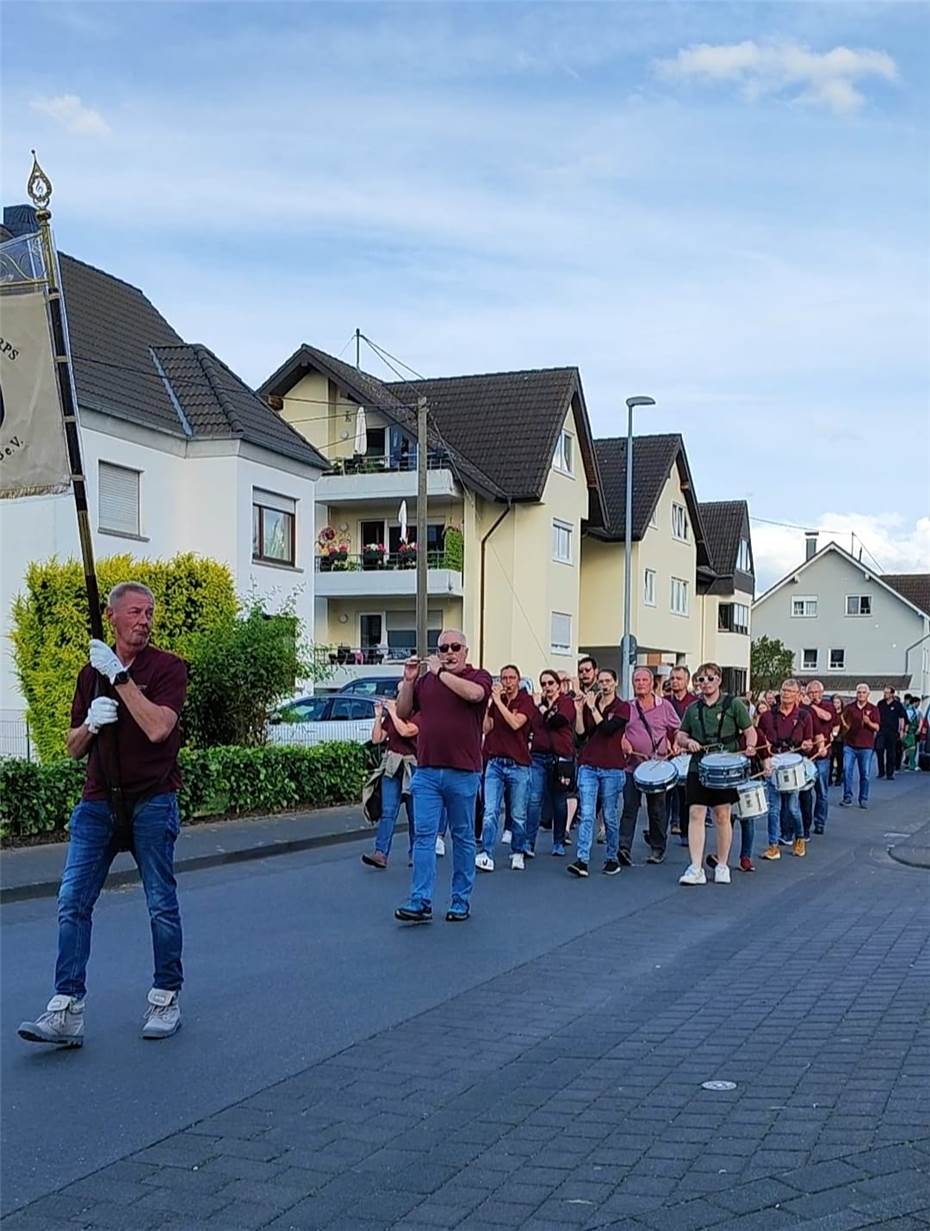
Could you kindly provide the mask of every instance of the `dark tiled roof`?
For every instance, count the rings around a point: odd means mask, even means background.
[[[309,443],[284,421],[204,345],[186,344],[139,289],[65,254],[59,255],[79,405],[176,435],[188,434],[171,393],[180,405],[194,437],[238,438],[310,465],[326,468],[327,462]],[[171,386],[170,393],[154,359],[157,355]]]
[[[873,692],[888,686],[894,687],[897,691],[908,690],[911,685],[911,675],[874,675],[870,674],[858,675],[849,673],[842,675],[822,675],[815,672],[796,670],[794,675],[801,681],[818,679],[823,685],[826,694],[839,693],[845,696],[853,697],[858,683],[866,683]]]
[[[732,575],[736,569],[739,543],[748,520],[748,506],[746,501],[732,501],[700,502],[700,512],[706,536],[710,561],[717,575]]]
[[[905,598],[928,615],[930,615],[930,573],[904,573],[900,574],[881,574],[881,580],[894,589]]]

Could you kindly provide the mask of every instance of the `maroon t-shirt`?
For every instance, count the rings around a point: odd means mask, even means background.
[[[384,709],[382,713],[381,724],[385,737],[385,745],[389,751],[404,756],[417,756],[417,737],[407,738],[400,735],[388,710]],[[406,721],[417,726],[418,716],[415,711]]]
[[[569,695],[560,694],[552,708],[548,710],[535,706],[532,727],[532,752],[551,754],[564,758],[573,757],[575,750],[575,703]],[[551,714],[565,721],[555,726],[545,718]]]
[[[491,723],[491,730],[485,735],[484,748],[485,761],[496,757],[508,758],[521,765],[529,766],[531,762],[529,744],[536,707],[530,694],[520,688],[512,700],[502,699],[512,713],[523,714],[527,720],[519,730],[512,730],[492,699],[487,712]]]
[[[688,708],[698,700],[697,695],[691,692],[687,692],[684,697],[679,699],[670,692],[666,699],[670,702],[681,720]]]
[[[491,676],[485,670],[466,665],[457,677],[482,686],[483,696],[475,702],[466,701],[450,690],[438,675],[431,672],[420,677],[415,683],[414,702],[419,730],[417,745],[418,767],[458,769],[480,773],[483,767],[481,749],[483,720],[492,686]]]
[[[821,719],[810,702],[806,708],[811,720],[814,739],[821,735],[824,740],[823,751],[818,752],[816,748],[812,756],[819,757],[829,756],[831,751],[832,731],[838,722],[838,717],[834,711],[832,703],[825,699],[818,703],[817,708],[828,712],[828,719]]]
[[[797,751],[802,743],[813,738],[813,733],[810,715],[806,708],[796,705],[787,714],[783,713],[780,706],[765,712],[759,719],[758,732],[765,741],[772,753],[789,750]]]
[[[879,724],[880,716],[877,706],[869,702],[861,709],[855,701],[845,707],[843,714],[845,725],[844,742],[852,748],[869,749],[874,747],[877,731],[865,726],[863,716],[867,716],[871,722]]]
[[[630,706],[616,696],[609,706],[600,711],[604,720],[601,724],[596,723],[587,705],[583,709],[585,740],[578,759],[580,764],[605,769],[625,769],[626,758],[622,748],[622,731],[630,717]],[[608,732],[605,727],[615,726],[614,730]]]
[[[82,799],[104,800],[108,797],[100,757],[105,750],[96,746],[101,741],[115,740],[115,757],[107,756],[106,765],[118,766],[123,793],[127,796],[140,795],[157,789],[157,793],[176,792],[182,783],[177,760],[181,739],[180,723],[176,724],[167,739],[159,743],[152,742],[138,725],[109,682],[87,663],[79,674],[71,711],[71,727],[82,726],[95,694],[115,698],[119,706],[118,721],[102,729],[91,745]],[[180,715],[186,695],[188,672],[187,663],[176,655],[148,646],[139,653],[128,670],[131,679],[150,703],[170,708]]]

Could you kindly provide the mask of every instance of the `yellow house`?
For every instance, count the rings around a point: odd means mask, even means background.
[[[745,502],[704,505],[698,503],[682,437],[676,434],[635,436],[633,446],[632,600],[630,625],[637,642],[637,661],[663,671],[679,663],[692,669],[702,661],[718,661],[723,668],[726,689],[741,692],[746,689],[749,660],[748,612],[733,588],[752,584],[748,513]],[[581,646],[603,665],[618,668],[623,615],[626,460],[626,438],[596,439],[595,448],[605,507],[604,524],[590,527],[582,545],[581,603],[582,607]],[[743,561],[743,533],[750,569],[737,569],[737,551]],[[742,510],[734,537],[732,509]],[[727,619],[736,621],[732,632],[718,627]]]
[[[581,541],[584,529],[603,520],[596,460],[579,373],[572,367],[386,383],[315,348],[303,344],[264,384],[258,392],[329,459],[332,468],[316,484],[315,641],[331,656],[337,684],[364,676],[396,674],[415,643],[416,461],[415,405],[424,396],[429,410],[428,474],[428,630],[432,645],[443,626],[464,629],[474,661],[495,671],[510,661],[534,679],[545,665],[573,672],[577,660],[580,620]],[[358,418],[364,407],[364,431]]]

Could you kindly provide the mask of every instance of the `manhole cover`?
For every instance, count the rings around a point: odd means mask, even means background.
[[[735,1082],[723,1080],[710,1080],[702,1083],[702,1088],[711,1091],[731,1091],[737,1088]]]

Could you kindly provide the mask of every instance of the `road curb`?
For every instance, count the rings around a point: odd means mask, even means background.
[[[930,847],[923,846],[903,845],[896,846],[892,845],[887,848],[889,856],[900,864],[924,870],[930,870]]]
[[[370,836],[375,827],[367,826],[342,832],[314,835],[234,850],[220,851],[176,860],[174,867],[176,873],[205,869],[352,842]],[[0,905],[15,902],[57,896],[60,881],[60,876],[54,880],[0,888]],[[109,874],[104,884],[103,891],[140,882],[138,868],[133,868]],[[395,833],[407,832],[405,824],[396,826]]]

